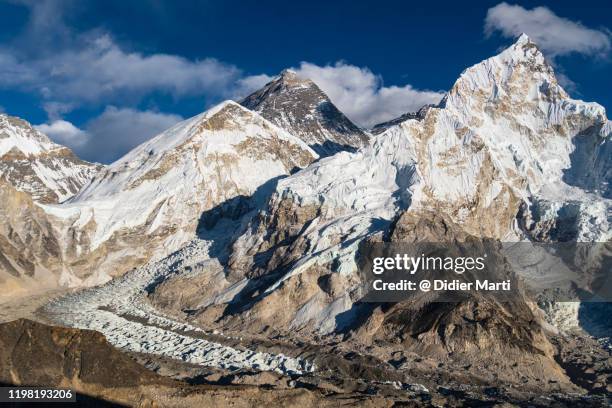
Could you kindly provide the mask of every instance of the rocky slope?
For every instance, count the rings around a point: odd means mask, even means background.
[[[61,242],[53,228],[52,220],[33,200],[29,194],[16,190],[13,185],[0,178],[0,246],[0,285],[3,289],[0,293],[0,301],[7,297],[22,296],[29,292],[54,286],[61,275]]]
[[[413,119],[420,120],[424,118],[427,112],[431,108],[436,106],[434,105],[425,105],[420,109],[416,112],[409,112],[402,115],[394,119],[381,123],[374,125],[371,130],[371,133],[375,135],[382,133],[391,127],[392,127],[408,120]]]
[[[247,385],[226,386],[220,385],[196,385],[167,378],[146,369],[131,357],[112,347],[101,334],[91,331],[48,326],[26,320],[20,320],[0,325],[0,385],[53,387],[70,389],[77,393],[77,401],[86,406],[116,406],[110,403],[126,406],[153,407],[158,406],[189,407],[197,406],[206,407],[240,407],[268,405],[333,406],[331,401],[326,404],[321,391],[309,391],[305,389],[292,389],[286,386],[261,388]],[[384,406],[384,400],[369,406]]]
[[[342,150],[353,150],[367,144],[369,135],[353,123],[340,111],[336,107],[322,90],[311,80],[299,78],[295,72],[290,70],[284,70],[280,76],[267,84],[261,89],[248,96],[240,102],[244,106],[258,113],[278,126],[303,140],[321,156],[328,156]]]
[[[533,407],[564,406],[596,407],[606,403],[605,399],[575,395],[528,393],[517,391],[507,394],[500,389],[492,387],[439,387],[430,390],[419,384],[403,383],[399,380],[385,381],[380,378],[390,378],[387,371],[371,364],[386,365],[375,361],[359,363],[336,359],[335,372],[363,377],[354,379],[338,377],[327,381],[308,376],[285,377],[269,373],[235,370],[209,370],[134,353],[124,353],[111,346],[101,334],[93,331],[50,326],[27,320],[20,320],[0,325],[0,385],[68,388],[76,392],[78,405],[99,407],[122,406],[145,407],[243,407],[264,406],[335,407],[341,406],[382,408],[396,406],[424,407],[439,406],[520,406],[521,401],[529,400]]]
[[[54,143],[46,136],[32,127],[29,123],[21,119],[0,113],[0,175],[18,190],[30,194],[35,201],[46,203],[58,203],[68,199],[78,192],[83,185],[87,183],[102,166],[86,162],[77,158],[71,150],[65,147]]]

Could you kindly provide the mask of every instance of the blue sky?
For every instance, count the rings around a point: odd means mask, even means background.
[[[572,96],[612,107],[612,48],[611,25],[612,5],[609,1],[563,1],[504,3],[497,1],[466,2],[346,1],[180,1],[0,0],[0,109],[34,123],[60,143],[67,144],[85,159],[108,162],[116,159],[131,148],[183,118],[189,117],[226,98],[238,98],[257,88],[285,68],[292,67],[319,84],[348,116],[364,127],[438,100],[465,68],[497,53],[523,31],[532,37],[555,66],[561,80]]]

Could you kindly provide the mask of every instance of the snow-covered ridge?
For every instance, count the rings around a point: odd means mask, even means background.
[[[46,136],[29,125],[28,123],[17,118],[11,117],[5,114],[0,114],[0,155],[3,155],[15,148],[25,155],[37,154],[62,148],[62,146],[56,145]]]
[[[318,156],[309,145],[345,140],[334,138],[360,134],[341,118],[337,123],[331,123],[336,116],[316,117],[316,107],[327,101],[310,84],[287,72],[247,99],[262,111],[261,115],[229,100],[177,125],[141,145],[97,174],[74,198],[60,205],[42,205],[66,246],[62,249],[63,283],[75,285],[100,283],[148,260],[161,258],[195,237],[203,214],[217,210],[223,213],[225,204],[233,205],[232,216],[244,214],[246,197],[266,197],[275,192],[265,212],[269,217],[288,204],[303,212],[296,219],[310,222],[300,237],[306,244],[289,276],[314,263],[335,262],[338,271],[349,274],[353,268],[353,251],[364,237],[384,231],[402,211],[434,210],[446,213],[472,234],[517,240],[558,220],[569,207],[580,208],[581,217],[576,217],[576,237],[583,240],[605,239],[609,231],[609,201],[600,186],[610,178],[609,151],[610,125],[601,106],[571,99],[559,85],[553,71],[535,45],[525,35],[505,51],[465,70],[439,106],[430,108],[417,119],[409,119],[388,128],[370,144],[353,153],[341,152],[313,163]],[[260,246],[266,239],[258,229],[251,229],[234,245],[236,258]],[[587,141],[597,138],[599,149],[578,154],[578,136]],[[530,231],[524,232],[517,219],[521,206],[524,223]],[[583,167],[589,173],[588,179],[570,172]],[[307,139],[314,128],[323,139]],[[597,155],[596,165],[587,167],[593,154]],[[297,168],[305,169],[283,179]],[[263,116],[276,117],[274,124]]]
[[[0,177],[3,177],[16,188],[21,191],[29,193],[35,200],[47,203],[55,203],[65,201],[74,195],[102,167],[97,164],[88,163],[79,159],[67,148],[52,142],[48,137],[37,130],[24,120],[0,113]]]
[[[557,82],[552,69],[536,46],[527,36],[523,35],[510,47],[500,54],[465,70],[439,107],[429,109],[421,120],[409,119],[388,129],[378,137],[374,146],[352,155],[343,154],[322,161],[279,183],[276,194],[280,197],[290,196],[298,203],[322,203],[331,208],[347,208],[347,199],[354,193],[381,186],[393,186],[389,191],[409,193],[411,199],[426,200],[431,198],[452,203],[470,199],[476,195],[485,161],[491,161],[492,171],[500,174],[484,195],[491,200],[501,193],[502,183],[523,199],[536,192],[546,183],[561,179],[565,170],[572,166],[570,156],[574,149],[573,137],[597,123],[604,124],[600,133],[609,139],[609,122],[601,105],[571,99]],[[410,176],[396,179],[396,172],[391,170],[388,158],[417,162],[415,170],[418,177]],[[353,170],[359,161],[367,162],[361,167],[369,170],[362,172]],[[408,188],[399,189],[398,180],[403,180]],[[341,194],[329,194],[337,189]]]
[[[82,202],[93,199],[115,194],[133,187],[133,183],[162,164],[163,160],[178,150],[201,144],[205,154],[222,153],[236,154],[234,146],[250,138],[260,137],[268,139],[273,137],[290,144],[309,153],[312,157],[318,157],[304,142],[272,124],[253,112],[232,101],[224,101],[203,113],[179,123],[169,129],[138,146],[112,164],[108,166],[104,174],[97,177],[70,201],[73,203]],[[228,114],[228,122],[219,124],[224,128],[217,128],[209,121]]]
[[[63,299],[47,309],[61,323],[102,331],[116,347],[179,359],[191,363],[228,367],[248,367],[295,374],[313,369],[311,365],[299,359],[226,347],[193,335],[199,328],[169,318],[151,305],[143,292],[151,287],[162,290],[166,282],[180,303],[191,282],[180,278],[202,276],[211,286],[196,285],[196,310],[246,300],[238,318],[245,329],[265,324],[302,333],[330,334],[359,315],[355,255],[361,241],[388,233],[397,219],[405,213],[443,215],[470,234],[507,240],[554,239],[562,233],[578,241],[610,240],[611,202],[604,184],[610,180],[610,141],[612,127],[600,105],[571,99],[559,85],[553,71],[535,45],[525,35],[503,53],[466,69],[440,105],[429,109],[416,119],[408,119],[387,128],[370,144],[355,152],[340,152],[321,160],[309,145],[336,139],[325,133],[323,139],[307,140],[309,128],[295,114],[313,115],[312,110],[281,110],[277,124],[233,102],[226,102],[177,125],[140,146],[99,173],[76,197],[61,205],[42,205],[62,245],[62,285],[103,285]],[[201,230],[200,220],[210,213],[221,223],[234,218],[232,227]],[[256,218],[247,197],[270,198]],[[310,85],[296,81],[294,90],[310,90]],[[249,297],[250,285],[256,287],[257,296]],[[212,263],[221,270],[210,277]],[[286,129],[296,129],[304,133],[293,135]],[[266,273],[274,280],[256,279]]]
[[[159,259],[177,249],[196,235],[202,214],[230,200],[249,197],[265,184],[307,165],[319,156],[303,142],[269,122],[257,114],[231,101],[225,101],[202,114],[186,120],[139,146],[100,172],[73,198],[64,204],[44,207],[47,212],[57,219],[62,234],[74,240],[66,243],[65,257],[77,265],[88,264],[91,255],[96,263],[96,273],[90,277],[91,269],[80,270],[68,264],[66,276],[73,275],[68,281],[74,285],[99,283],[110,279],[109,273],[120,274],[148,259]]]

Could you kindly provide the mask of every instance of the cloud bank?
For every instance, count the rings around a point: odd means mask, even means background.
[[[530,10],[524,8],[518,5],[513,5],[503,2],[488,10],[485,22],[485,32],[488,36],[495,32],[499,32],[504,37],[513,38],[525,33],[530,36],[547,55],[552,58],[573,53],[577,53],[589,56],[606,56],[611,50],[611,36],[609,31],[605,29],[598,30],[586,27],[582,24],[559,16],[546,7],[536,7]]]
[[[106,163],[113,162],[138,145],[169,128],[183,119],[180,115],[162,113],[150,111],[141,111],[129,108],[119,108],[109,105],[102,114],[86,123],[84,129],[80,129],[69,122],[64,120],[56,120],[48,124],[43,124],[36,126],[38,130],[46,134],[54,141],[67,146],[74,150],[77,155],[86,160]]]
[[[211,58],[194,61],[176,55],[160,54],[145,55],[137,52],[127,52],[117,45],[108,34],[85,40],[77,47],[30,59],[20,59],[9,49],[0,50],[0,86],[24,89],[28,91],[39,93],[48,106],[57,106],[61,104],[66,107],[82,104],[93,105],[126,100],[136,103],[151,92],[160,92],[169,94],[177,98],[188,96],[208,95],[212,99],[223,99],[250,92],[265,84],[271,78],[265,75],[246,76],[236,67]]]

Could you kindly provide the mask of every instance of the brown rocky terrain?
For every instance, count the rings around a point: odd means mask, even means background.
[[[91,400],[106,401],[123,406],[146,407],[246,407],[272,405],[315,407],[320,406],[332,406],[333,402],[325,403],[322,392],[305,389],[293,389],[285,385],[279,388],[259,387],[250,384],[230,386],[204,384],[195,385],[161,376],[145,368],[127,355],[120,352],[108,344],[102,335],[96,332],[47,326],[27,320],[19,320],[0,325],[0,383],[8,385],[22,385],[67,388],[80,393],[79,399],[97,407]],[[381,401],[364,402],[361,406],[391,406]],[[359,399],[349,399],[342,403],[359,402]]]
[[[271,406],[331,407],[346,406],[372,407],[471,406],[523,406],[526,400],[531,407],[596,407],[606,403],[601,397],[581,397],[560,393],[564,388],[557,385],[557,392],[535,387],[531,391],[524,389],[505,390],[487,383],[485,376],[476,377],[459,368],[442,364],[435,365],[429,358],[419,359],[413,354],[396,352],[388,362],[346,350],[345,343],[308,349],[301,345],[307,354],[316,355],[321,368],[316,375],[286,377],[272,373],[245,371],[227,371],[190,365],[149,355],[126,354],[110,346],[101,334],[92,331],[49,326],[29,320],[17,320],[0,325],[0,384],[68,388],[75,391],[81,406],[183,407],[252,407],[267,404]],[[406,378],[423,380],[427,386],[405,382]],[[275,347],[288,349],[296,345],[278,343]],[[269,342],[259,342],[259,347],[270,347]]]
[[[0,285],[5,288],[0,295],[0,299],[7,297],[23,296],[25,292],[54,286],[56,280],[53,276],[61,274],[61,244],[53,227],[51,217],[35,204],[32,198],[29,194],[19,191],[4,179],[0,177],[0,201],[2,205],[0,209]]]

